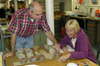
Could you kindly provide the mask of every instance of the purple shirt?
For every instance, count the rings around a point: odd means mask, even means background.
[[[86,34],[83,30],[84,29],[80,28],[79,32],[78,32],[76,41],[75,46],[75,48],[73,46],[71,41],[71,37],[70,39],[67,35],[60,41],[60,48],[62,48],[62,47],[67,45],[68,44],[74,49],[75,49],[75,52],[70,52],[71,55],[70,58],[79,59],[87,58],[95,63],[97,63],[97,61],[92,49],[91,45]]]

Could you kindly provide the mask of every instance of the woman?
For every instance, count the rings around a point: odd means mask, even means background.
[[[96,59],[94,54],[90,43],[86,34],[83,30],[84,29],[80,28],[79,23],[74,19],[72,19],[68,21],[65,26],[66,30],[66,34],[67,34],[60,42],[60,49],[61,47],[63,51],[67,53],[66,54],[61,56],[59,62],[65,62],[68,58],[79,59],[87,58],[95,63],[97,63]],[[68,45],[69,44],[71,48],[75,50],[74,52],[69,52],[67,48],[66,49],[66,45]]]

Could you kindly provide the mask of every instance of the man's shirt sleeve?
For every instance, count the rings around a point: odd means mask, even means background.
[[[18,24],[19,26],[17,19],[18,19],[18,15],[14,15],[16,14],[12,15],[12,17],[9,24],[9,31],[12,33],[17,34],[18,30]]]
[[[47,32],[51,29],[50,28],[47,22],[46,16],[44,14],[42,17],[41,25],[44,31]]]

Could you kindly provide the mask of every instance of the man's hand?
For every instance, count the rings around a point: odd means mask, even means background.
[[[4,56],[4,59],[7,57],[13,56],[15,46],[16,40],[16,34],[11,33],[11,47],[12,51],[8,53],[7,52]]]
[[[58,53],[60,49],[60,48],[59,44],[55,44],[55,48],[57,51]]]
[[[69,52],[67,48],[65,47],[64,47],[61,49],[65,52]]]
[[[50,29],[49,31],[45,33],[50,40],[54,43],[55,47],[55,48],[58,52],[60,49],[60,48],[57,41],[54,36],[52,32],[51,31]]]
[[[62,55],[59,60],[60,63],[65,62],[66,62],[66,61],[71,55],[69,52],[68,54]]]
[[[13,56],[13,52],[8,52],[10,53],[6,53],[4,56],[4,59],[7,57]]]

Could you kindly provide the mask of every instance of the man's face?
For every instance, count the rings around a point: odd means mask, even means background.
[[[76,38],[76,34],[74,29],[70,28],[67,28],[66,30],[66,34],[67,34],[69,38]]]
[[[42,14],[42,10],[41,9],[37,10],[36,11],[35,8],[33,12],[30,12],[30,17],[35,20],[38,21],[41,19]]]

